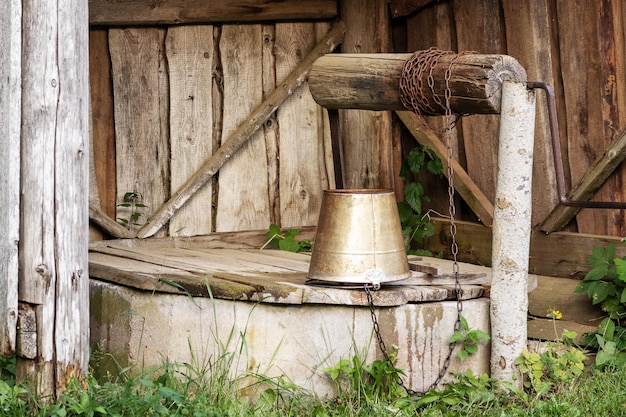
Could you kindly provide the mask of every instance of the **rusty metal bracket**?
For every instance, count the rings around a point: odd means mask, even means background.
[[[549,119],[551,139],[556,177],[558,195],[560,204],[567,206],[583,208],[626,209],[626,202],[614,202],[604,201],[602,202],[594,201],[572,200],[567,196],[561,150],[554,91],[552,86],[546,83],[540,82],[527,82],[528,89],[542,89],[546,94],[547,106]]]

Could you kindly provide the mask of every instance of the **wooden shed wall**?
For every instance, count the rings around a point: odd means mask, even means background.
[[[581,179],[595,159],[601,156],[626,125],[626,76],[625,71],[626,49],[625,37],[626,7],[622,0],[487,0],[423,1],[391,0],[393,18],[395,52],[413,51],[433,47],[449,50],[508,54],[517,59],[527,70],[529,80],[549,83],[555,88],[567,191],[572,189]],[[471,177],[491,200],[494,196],[497,154],[498,116],[465,116],[457,127],[459,155]],[[547,116],[543,92],[538,92],[538,103],[533,191],[533,224],[538,227],[557,204],[557,198]],[[626,234],[624,210],[582,209],[566,230],[603,235],[622,236]],[[594,201],[626,201],[624,185],[626,169],[620,166],[595,195]],[[441,188],[441,183],[435,182],[428,191],[435,196]],[[445,200],[439,200],[439,209],[445,204]]]
[[[110,25],[102,15],[91,31],[91,58],[95,161],[103,210],[112,217],[128,217],[117,205],[126,191],[142,192],[146,206],[143,221],[165,201],[221,143],[231,130],[281,81],[333,24],[326,13],[313,19],[241,23],[211,15],[212,22],[184,26],[163,24],[162,15],[135,24],[153,24],[126,28]],[[390,1],[391,20],[384,22],[386,0],[342,0],[336,4],[339,18],[365,15],[351,11],[371,9],[376,22],[362,21],[374,27],[371,40],[354,33],[362,28],[350,23],[341,52],[377,52],[389,50],[388,33],[393,28],[393,52],[404,52],[430,48],[507,54],[516,58],[528,71],[529,79],[551,83],[556,89],[567,188],[574,186],[626,125],[625,26],[626,8],[620,0],[522,0]],[[305,83],[191,201],[173,219],[162,234],[192,235],[223,231],[266,229],[271,222],[289,227],[315,224],[322,189],[335,187],[335,166],[341,155],[333,150],[328,112],[313,103]],[[363,123],[371,124],[364,135],[348,129],[343,111],[336,123],[345,130],[332,128],[335,145],[343,141],[343,166],[348,170],[344,186],[389,186],[402,195],[397,180],[401,123],[383,111]],[[497,153],[498,116],[478,115],[464,117],[455,130],[457,155],[469,174],[490,199],[494,196]],[[539,91],[535,155],[533,222],[537,227],[558,204],[544,95]],[[622,237],[626,232],[622,210],[582,209],[566,230]],[[595,195],[594,200],[624,201],[624,169],[620,167]],[[436,210],[446,212],[446,186],[441,180],[422,178]],[[477,220],[467,209],[458,211],[464,220]],[[399,12],[393,7],[399,3],[419,5]],[[405,153],[415,142],[404,133]],[[382,133],[377,141],[368,137],[375,132]],[[434,127],[442,126],[437,119],[429,119]],[[137,0],[129,8],[143,3]]]
[[[95,161],[103,210],[112,217],[129,217],[128,208],[119,206],[125,193],[135,191],[143,195],[140,224],[170,198],[233,131],[291,71],[328,31],[330,22],[310,22],[292,23],[202,25],[92,29],[91,36],[92,79]],[[335,187],[328,114],[312,100],[306,84],[297,89],[280,108],[220,170],[214,179],[202,188],[171,220],[168,233],[174,235],[195,235],[221,231],[266,229],[271,222],[287,226],[313,225],[316,221],[323,189]]]

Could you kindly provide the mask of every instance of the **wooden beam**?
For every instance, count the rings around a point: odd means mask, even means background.
[[[406,110],[400,99],[400,81],[405,63],[411,58],[412,54],[330,54],[320,58],[314,63],[309,76],[309,86],[315,100],[322,106],[335,109],[342,108],[372,110]],[[443,103],[446,89],[446,74],[453,60],[449,85],[451,92],[450,104],[453,111],[460,114],[499,114],[502,80],[526,81],[526,73],[523,67],[512,57],[505,55],[466,54],[458,56],[451,54],[439,58],[432,71],[434,82],[433,88],[424,88],[424,98],[434,110],[429,115],[445,114],[443,110],[436,100]],[[423,80],[423,85],[428,86],[428,80]]]
[[[152,0],[89,0],[89,21],[91,25],[170,25],[196,23],[238,22],[251,22],[308,19],[331,19],[337,17],[337,0],[310,0],[306,1],[294,0],[273,1],[257,0],[228,0],[216,1],[194,0],[160,1],[156,2]]]
[[[89,216],[90,220],[97,225],[104,231],[116,238],[134,238],[135,236],[133,232],[124,227],[104,213],[99,206],[97,201],[92,201],[89,205]]]
[[[478,217],[483,224],[490,227],[493,222],[493,215],[494,209],[493,205],[474,182],[455,158],[451,158],[451,162],[454,175],[453,179],[456,190]],[[416,114],[408,111],[397,111],[396,113],[416,140],[423,145],[432,149],[442,162],[444,166],[444,174],[447,175],[448,157],[448,151],[445,146],[433,130],[428,127]]]
[[[435,2],[437,0],[389,0],[391,14],[393,18],[406,16],[413,13],[419,9],[427,6]]]
[[[341,41],[345,33],[345,25],[340,21],[291,73],[252,113],[228,138],[222,145],[202,166],[152,217],[149,222],[138,231],[137,237],[143,238],[152,236],[171,219],[174,213],[188,201],[190,197],[208,181],[231,157],[248,139],[301,84],[305,81],[313,62],[319,57],[333,50]]]
[[[568,199],[574,201],[587,201],[591,199],[596,192],[604,183],[626,157],[626,130],[622,130],[606,151],[596,159],[575,187],[567,195]],[[548,233],[562,230],[576,215],[581,208],[576,207],[561,205],[557,205],[540,225],[540,229]]]
[[[531,241],[529,265],[529,273],[547,276],[581,279],[591,268],[587,261],[591,255],[594,246],[605,246],[612,244],[616,246],[618,257],[626,256],[626,246],[621,242],[621,238],[617,237],[567,232],[557,232],[549,234],[539,231],[533,231],[531,235]],[[492,229],[478,223],[461,221],[456,221],[457,232],[456,239],[459,246],[458,261],[491,266],[492,246]],[[432,218],[435,229],[434,237],[429,238],[426,248],[435,253],[440,253],[446,258],[450,258],[450,223],[448,219]]]

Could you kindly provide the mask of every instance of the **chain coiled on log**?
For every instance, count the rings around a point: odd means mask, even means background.
[[[435,104],[439,106],[444,111],[446,127],[439,133],[445,133],[445,142],[448,153],[446,162],[447,168],[451,246],[451,254],[453,258],[453,271],[455,278],[455,286],[454,291],[456,300],[457,316],[454,326],[454,332],[461,331],[461,315],[463,310],[462,291],[459,279],[459,265],[457,257],[459,249],[456,240],[456,218],[454,175],[451,161],[452,155],[452,135],[451,131],[458,120],[453,118],[453,114],[450,104],[451,93],[450,82],[452,75],[452,67],[461,55],[474,52],[462,52],[458,54],[451,51],[444,51],[434,48],[428,50],[415,52],[409,60],[404,65],[400,82],[401,102],[406,108],[411,110],[420,117],[424,114],[437,114],[439,109],[434,109],[424,94],[425,88],[429,88]],[[433,68],[437,65],[438,59],[445,55],[455,55],[450,61],[445,73],[445,88],[443,102],[434,88]],[[428,389],[433,390],[442,382],[450,366],[453,353],[456,344],[450,344],[439,373]],[[384,345],[378,338],[386,358],[388,357]],[[406,390],[410,394],[416,394],[412,390]],[[401,386],[405,387],[401,380]]]
[[[414,112],[419,116],[426,115],[439,114],[443,113],[447,115],[452,113],[449,105],[451,92],[449,84],[452,77],[452,68],[460,56],[475,53],[471,51],[463,51],[459,53],[451,51],[446,51],[435,48],[417,51],[406,62],[403,67],[400,82],[400,100],[404,107]],[[435,81],[433,75],[433,71],[439,62],[439,57],[454,55],[450,61],[447,69],[445,73],[445,88],[443,100],[441,96],[442,92],[435,90]],[[425,94],[426,89],[430,89],[430,94]],[[432,102],[428,100],[428,96],[432,97]],[[434,109],[433,104],[440,107]]]

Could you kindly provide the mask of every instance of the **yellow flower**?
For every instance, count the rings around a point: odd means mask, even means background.
[[[551,308],[550,307],[547,311],[547,317],[553,319],[558,320],[562,319],[563,315],[562,314],[559,310],[555,310]]]

